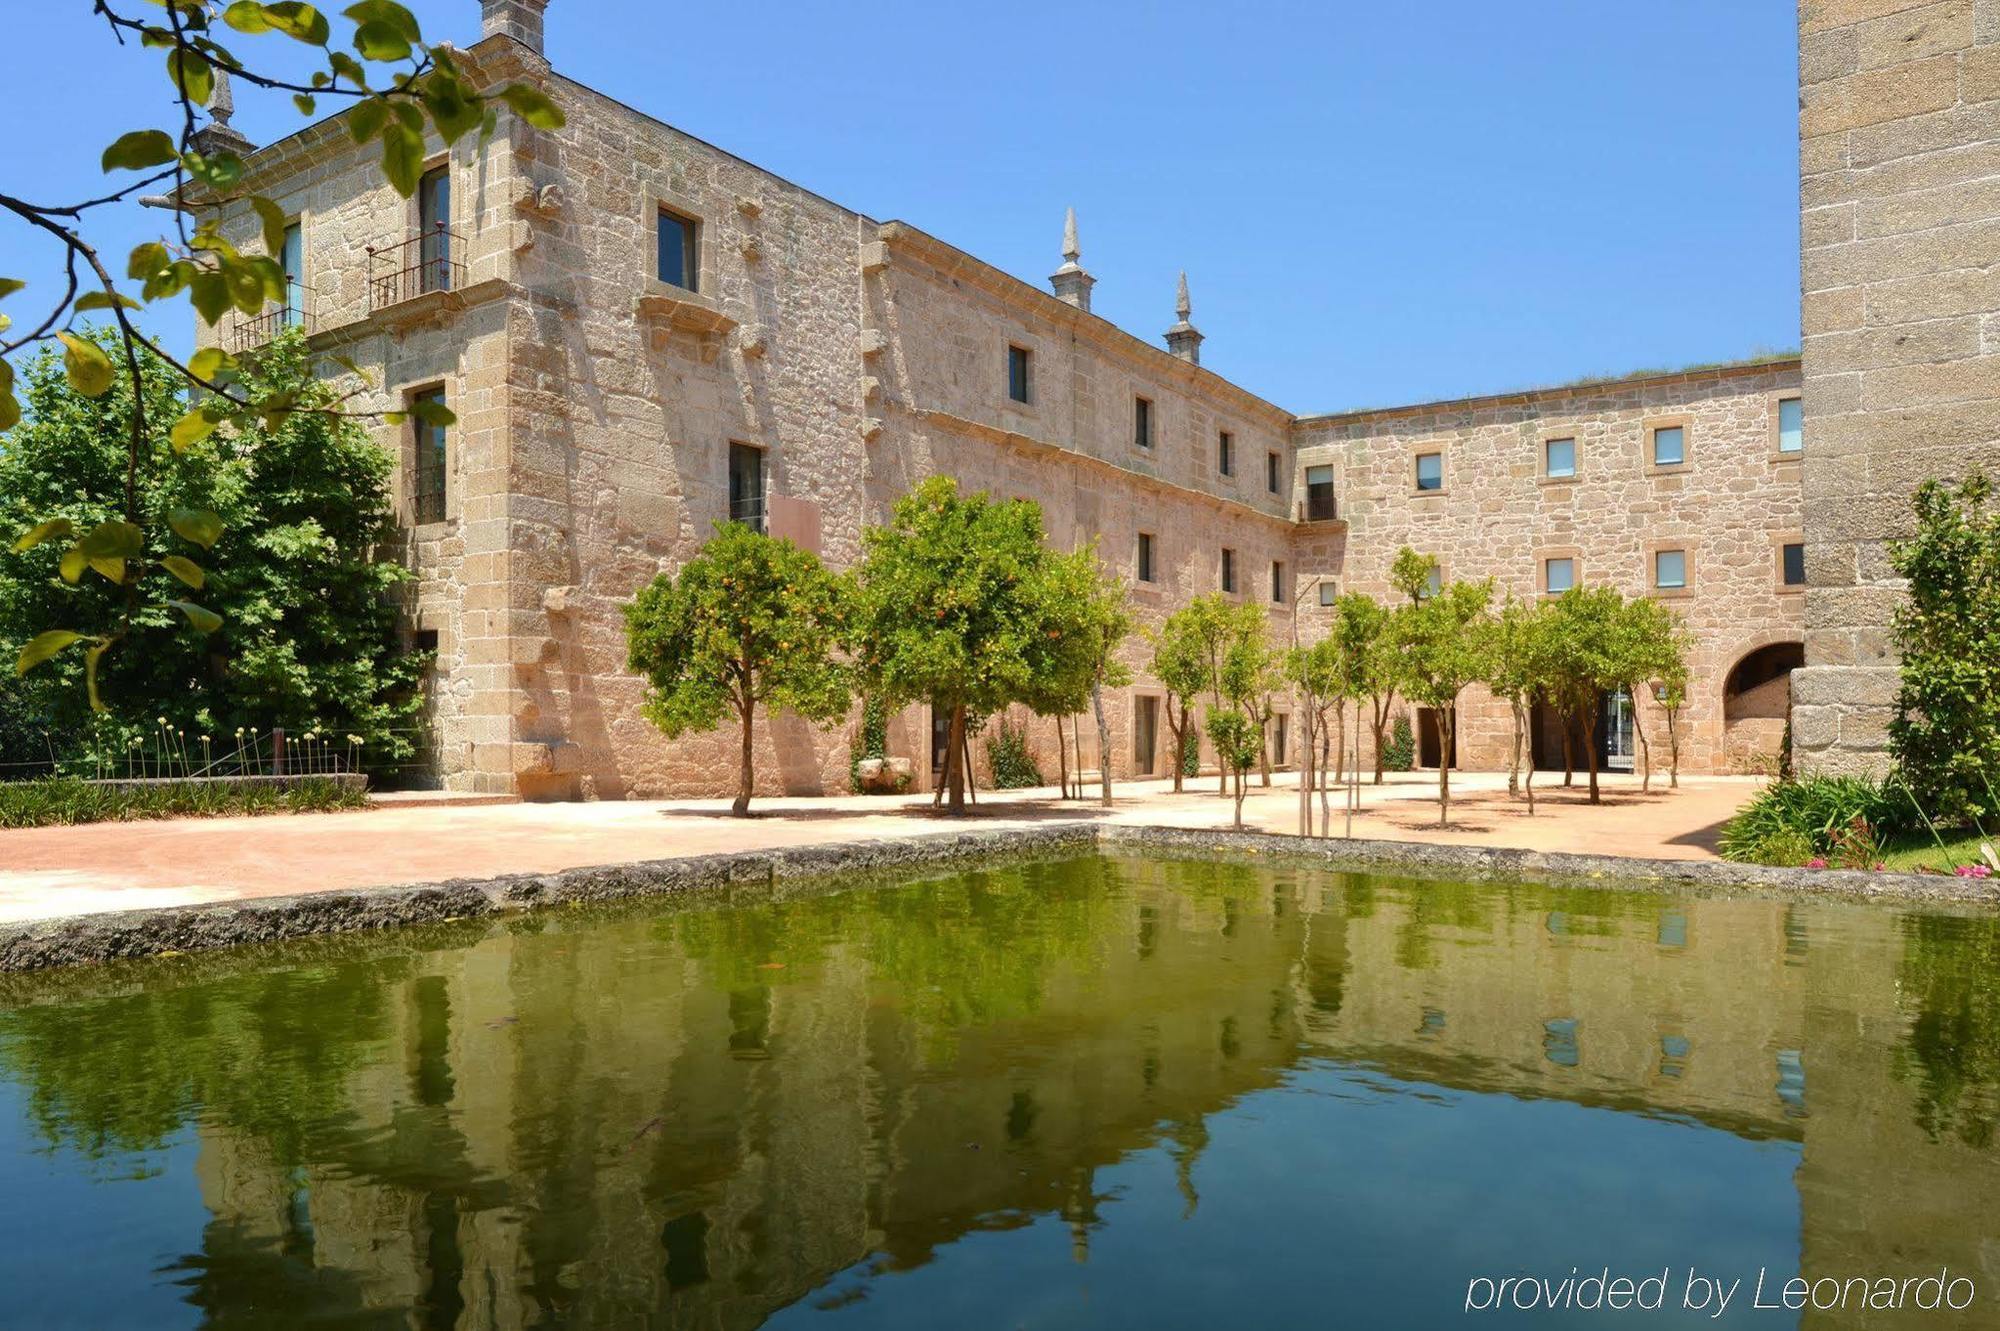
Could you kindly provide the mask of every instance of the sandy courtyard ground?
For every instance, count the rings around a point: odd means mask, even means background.
[[[1207,828],[1229,826],[1232,810],[1209,776],[1177,796],[1165,782],[1121,783],[1113,808],[1058,799],[1053,789],[981,794],[976,816],[955,821],[931,812],[930,796],[759,799],[752,820],[731,819],[724,799],[553,804],[448,803],[327,814],[115,823],[0,832],[0,921],[511,873],[866,838],[892,838],[1068,819]],[[1352,831],[1361,838],[1451,841],[1523,848],[1672,858],[1711,859],[1720,825],[1762,784],[1757,778],[1689,777],[1674,791],[1659,778],[1645,795],[1634,777],[1605,777],[1602,805],[1590,807],[1581,784],[1564,791],[1558,775],[1538,795],[1536,816],[1506,793],[1504,775],[1455,772],[1452,827],[1438,830],[1435,773],[1392,774],[1384,787],[1365,786]],[[1297,831],[1297,788],[1290,775],[1280,774],[1269,792],[1255,785],[1245,807],[1245,825],[1276,832]],[[1332,833],[1340,835],[1345,824],[1336,792]]]

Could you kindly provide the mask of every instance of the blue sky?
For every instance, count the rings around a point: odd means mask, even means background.
[[[657,0],[552,0],[548,54],[568,74],[867,215],[904,219],[1038,285],[1057,264],[1063,207],[1076,206],[1098,313],[1151,340],[1171,324],[1175,273],[1188,270],[1206,366],[1298,412],[1443,398],[1795,346],[1798,338],[1796,15],[1790,0],[1373,4],[1031,4],[799,3],[663,5]],[[120,131],[165,121],[157,52],[115,51],[83,0],[23,7],[0,54],[0,81],[17,113],[0,189],[42,201],[80,197],[102,183],[96,155]],[[413,5],[430,37],[468,44],[477,37],[477,0],[423,0]],[[49,249],[0,224],[0,274],[54,282]],[[298,126],[289,102],[240,94],[237,125],[261,143]],[[160,214],[133,210],[103,222],[111,254],[158,233]],[[88,76],[37,49],[46,44],[103,62]],[[239,52],[282,51],[283,38],[245,40]],[[178,317],[162,329],[185,346],[188,329]]]

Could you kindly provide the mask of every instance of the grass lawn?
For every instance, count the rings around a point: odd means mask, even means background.
[[[1956,864],[1984,863],[1980,847],[1982,838],[1975,831],[1955,832],[1939,829],[1944,843],[1942,848],[1928,831],[1907,832],[1892,837],[1885,850],[1884,862],[1888,870],[1913,871],[1923,867],[1949,873]]]

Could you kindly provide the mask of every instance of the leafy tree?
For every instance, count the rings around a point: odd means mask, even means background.
[[[1622,682],[1633,707],[1635,733],[1640,743],[1644,776],[1641,790],[1650,790],[1651,772],[1650,744],[1640,709],[1641,696],[1653,696],[1652,683],[1672,672],[1678,662],[1685,675],[1684,655],[1680,642],[1685,633],[1680,616],[1651,597],[1639,597],[1625,605],[1618,627],[1618,638],[1615,653]]]
[[[1209,694],[1209,713],[1215,714],[1234,704],[1226,689],[1231,682],[1232,654],[1242,652],[1232,662],[1239,675],[1234,682],[1248,692],[1254,689],[1263,657],[1245,645],[1254,643],[1259,654],[1263,649],[1267,623],[1260,607],[1235,601],[1219,593],[1211,593],[1196,597],[1172,618],[1178,621],[1177,632],[1186,635],[1189,649],[1200,663],[1203,690]],[[1219,791],[1226,799],[1230,792],[1230,773],[1225,763],[1221,770]]]
[[[410,575],[385,555],[397,532],[388,491],[393,462],[356,421],[316,409],[333,395],[313,377],[299,332],[273,340],[243,372],[250,392],[286,395],[300,406],[267,426],[255,421],[216,431],[183,447],[153,435],[128,506],[117,494],[125,475],[131,420],[170,408],[181,386],[170,366],[142,354],[139,405],[124,378],[98,397],[77,392],[53,352],[30,361],[23,383],[29,414],[0,447],[0,530],[28,531],[0,561],[0,652],[17,658],[47,649],[48,633],[24,640],[37,624],[67,623],[88,651],[53,650],[38,670],[32,660],[4,705],[15,712],[12,730],[98,739],[115,749],[129,734],[166,724],[191,736],[286,730],[359,738],[362,764],[384,769],[410,759],[423,701],[417,688],[428,659],[399,648],[395,594]],[[30,540],[50,522],[60,532],[91,531],[137,514],[127,552],[80,563],[56,537]],[[204,604],[140,596],[139,568]],[[103,656],[102,644],[128,633],[145,633],[143,649]],[[165,631],[184,618],[209,631],[202,637]],[[92,717],[92,694],[107,709]]]
[[[1680,745],[1679,717],[1687,702],[1690,678],[1687,655],[1692,643],[1683,624],[1679,629],[1674,644],[1674,650],[1660,671],[1655,690],[1655,698],[1661,707],[1666,720],[1669,751],[1670,787],[1677,788]],[[1789,721],[1787,721],[1787,740],[1789,740]]]
[[[1447,825],[1450,793],[1449,778],[1459,696],[1466,686],[1489,677],[1493,658],[1493,626],[1489,612],[1493,594],[1491,579],[1474,582],[1454,581],[1410,608],[1405,627],[1404,690],[1411,702],[1435,709],[1440,741],[1439,783],[1440,827]]]
[[[329,20],[310,4],[240,0],[155,0],[158,9],[129,15],[116,0],[94,0],[108,40],[160,51],[168,89],[163,127],[136,127],[102,149],[101,166],[123,182],[96,198],[40,203],[0,190],[0,214],[54,245],[60,257],[24,330],[9,339],[10,317],[0,313],[0,435],[22,419],[15,383],[18,353],[58,343],[69,384],[84,398],[103,398],[122,380],[128,393],[124,465],[80,495],[99,517],[86,529],[51,508],[29,512],[30,547],[53,542],[76,574],[92,573],[122,590],[124,606],[112,629],[79,629],[74,620],[29,620],[16,668],[24,672],[81,643],[93,666],[116,645],[184,619],[198,632],[213,632],[219,614],[171,587],[190,580],[165,560],[164,515],[142,503],[162,462],[161,437],[183,451],[224,427],[278,429],[291,414],[345,411],[337,396],[317,393],[311,405],[213,347],[179,361],[138,327],[145,306],[185,299],[209,327],[232,309],[251,317],[286,299],[286,277],[278,260],[286,219],[276,201],[240,188],[246,166],[222,127],[232,104],[231,79],[259,92],[287,95],[305,120],[316,116],[320,99],[348,104],[345,125],[355,144],[380,143],[382,177],[405,198],[414,193],[425,161],[427,128],[449,146],[476,132],[482,139],[496,130],[502,108],[532,128],[558,129],[564,117],[543,91],[528,84],[482,87],[447,47],[427,45],[410,11],[391,0],[363,0],[344,11],[353,26],[338,46]],[[90,238],[99,210],[162,189],[184,206],[171,209],[172,233],[136,246],[121,265]],[[315,51],[324,65],[302,82],[261,72],[238,55],[242,38],[283,38]],[[225,210],[253,213],[261,224],[263,254],[244,253],[221,232]],[[180,386],[203,390],[198,403],[157,395],[145,382],[162,365]],[[112,321],[106,337],[77,332],[76,319],[101,310]],[[191,492],[182,497],[185,506],[219,514],[222,495]],[[215,533],[205,522],[195,543],[211,551],[210,574],[228,557],[212,550]],[[26,279],[0,275],[0,300],[26,288]],[[426,415],[449,425],[450,412],[426,405]]]
[[[1351,641],[1342,631],[1347,621],[1337,616],[1332,632],[1310,645],[1293,648],[1285,660],[1285,674],[1298,688],[1305,712],[1313,722],[1304,739],[1309,747],[1317,737],[1317,755],[1309,765],[1301,763],[1301,835],[1311,835],[1311,798],[1313,787],[1318,789],[1320,808],[1320,836],[1329,835],[1328,775],[1340,771],[1344,760],[1339,751],[1346,738],[1344,704],[1361,696]]]
[[[1406,596],[1413,605],[1420,603],[1430,595],[1430,583],[1440,570],[1440,563],[1436,556],[1420,554],[1407,545],[1400,547],[1391,564],[1390,575],[1391,584]]]
[[[1492,637],[1492,654],[1486,683],[1496,698],[1508,703],[1512,725],[1508,781],[1510,796],[1518,791],[1524,761],[1532,768],[1532,755],[1528,751],[1528,728],[1543,674],[1537,656],[1543,619],[1539,603],[1518,601],[1510,595],[1497,616]],[[1532,794],[1530,789],[1528,806],[1533,813]]]
[[[1594,736],[1601,730],[1604,694],[1623,685],[1625,667],[1619,656],[1621,625],[1625,612],[1623,596],[1613,587],[1573,587],[1543,607],[1546,618],[1541,661],[1545,673],[1544,692],[1568,728],[1572,721],[1582,721],[1586,735]],[[1596,743],[1587,743],[1590,803],[1601,803]]]
[[[811,552],[738,523],[725,523],[678,575],[662,573],[625,607],[629,667],[650,682],[644,714],[669,737],[716,728],[727,710],[735,713],[741,733],[739,788],[731,812],[747,817],[754,788],[754,720],[758,705],[791,711],[814,722],[829,722],[845,715],[851,703],[847,671],[834,659],[845,616],[843,588]]]
[[[1394,707],[1401,680],[1401,610],[1390,610],[1365,594],[1350,593],[1341,597],[1336,634],[1342,638],[1347,671],[1355,691],[1349,695],[1357,700],[1357,723],[1359,718],[1359,699],[1368,698],[1374,758],[1373,784],[1383,784],[1389,745],[1388,733],[1394,717]]]
[[[1890,556],[1894,569],[1908,580],[1908,598],[1895,609],[1893,629],[1901,660],[1896,712],[1889,726],[1890,748],[1910,789],[1938,822],[1971,823],[1997,814],[1995,773],[2000,773],[2000,508],[1988,477],[1977,471],[1954,489],[1938,481],[1925,482],[1912,498],[1917,528],[1910,538],[1891,543]]]
[[[1232,778],[1234,783],[1234,828],[1243,828],[1242,811],[1245,794],[1244,775],[1256,760],[1261,746],[1261,737],[1255,722],[1249,714],[1234,707],[1211,709],[1206,719],[1206,728],[1223,770],[1225,791],[1229,790]]]
[[[1132,674],[1116,652],[1134,629],[1122,581],[1101,566],[1093,544],[1064,555],[1049,555],[1040,584],[1045,645],[1029,691],[1032,696],[1065,696],[1068,689],[1089,699],[1097,727],[1101,800],[1106,807],[1112,803],[1111,742],[1103,695],[1106,687],[1119,688],[1131,684]],[[1081,705],[1070,708],[1070,713],[1081,711]]]
[[[931,477],[897,502],[889,525],[865,530],[851,645],[869,691],[894,707],[923,701],[949,716],[945,779],[950,813],[965,812],[964,748],[968,714],[991,715],[1014,703],[1032,703],[1066,670],[1076,621],[1059,612],[1049,591],[1053,557],[1044,545],[1040,507],[1028,501],[991,502],[984,492],[962,497],[952,477]]]
[[[1151,672],[1160,683],[1165,694],[1164,709],[1177,760],[1174,764],[1173,789],[1177,794],[1183,790],[1185,775],[1192,775],[1195,765],[1187,761],[1190,748],[1199,750],[1193,715],[1194,700],[1208,688],[1209,668],[1193,606],[1170,613],[1157,631],[1149,634],[1153,649]]]

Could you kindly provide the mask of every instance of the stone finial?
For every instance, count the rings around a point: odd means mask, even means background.
[[[1184,270],[1179,275],[1176,300],[1177,321],[1165,334],[1166,345],[1171,354],[1192,364],[1199,365],[1199,348],[1204,336],[1190,323],[1191,305],[1186,274]]]
[[[507,35],[538,54],[544,54],[544,14],[549,0],[481,0],[482,18],[482,38]]]
[[[197,132],[195,138],[196,148],[206,156],[225,151],[241,156],[253,150],[254,145],[230,123],[234,110],[232,89],[227,68],[217,64],[214,69],[213,85],[207,105],[208,123]]]
[[[233,112],[233,93],[227,69],[219,66],[214,69],[213,83],[207,109],[211,122],[220,126],[229,126]]]
[[[1090,309],[1090,295],[1095,279],[1079,265],[1080,252],[1075,211],[1073,207],[1066,211],[1063,246],[1064,262],[1050,279],[1053,292],[1061,300],[1087,313]]]

